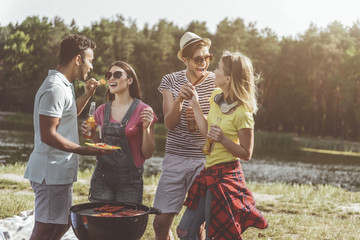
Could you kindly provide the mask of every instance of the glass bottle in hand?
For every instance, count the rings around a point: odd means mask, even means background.
[[[198,128],[197,124],[195,120],[196,119],[188,119],[187,117],[188,131],[191,132],[195,132]],[[190,106],[186,108],[186,115],[191,114],[193,118],[194,117],[193,110],[191,106]]]
[[[213,149],[216,142],[211,138],[210,137],[206,137],[206,140],[204,145],[202,149],[202,152],[206,155],[210,155]],[[220,126],[222,118],[220,117],[218,117],[215,123],[215,126]]]
[[[87,130],[84,136],[84,138],[88,139],[92,139],[94,136],[96,126],[94,116],[95,112],[95,108],[96,104],[95,102],[91,102],[90,108],[89,111],[89,115],[86,121],[87,126]]]

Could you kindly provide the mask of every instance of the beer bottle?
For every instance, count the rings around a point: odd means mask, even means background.
[[[202,152],[206,155],[210,155],[214,147],[215,143],[215,142],[212,138],[208,137],[206,137],[206,140],[204,145],[202,149]],[[220,124],[222,119],[221,117],[217,117],[217,119],[215,123],[215,126],[220,126]]]
[[[88,126],[87,132],[85,133],[84,138],[88,139],[92,139],[95,132],[96,131],[94,131],[96,127],[95,122],[94,116],[95,112],[95,108],[96,104],[95,102],[91,102],[90,108],[89,111],[89,115],[86,121],[87,126]]]
[[[189,132],[195,132],[198,128],[196,121],[194,119],[192,120],[187,119],[188,129]],[[193,112],[193,110],[191,106],[187,107],[186,111],[187,113],[189,112]]]
[[[191,120],[187,119],[188,129],[189,132],[196,132],[197,129],[198,131],[198,126],[195,120]],[[199,82],[205,78],[205,76],[203,73],[193,84],[193,86],[196,86]],[[186,113],[191,112],[193,112],[193,110],[191,106],[189,106],[188,108],[187,106]]]

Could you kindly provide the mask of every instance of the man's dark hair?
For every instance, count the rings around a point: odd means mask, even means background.
[[[83,60],[84,58],[84,51],[89,48],[91,49],[95,49],[96,47],[96,43],[85,36],[76,34],[72,35],[70,35],[64,38],[60,46],[60,65],[65,65],[71,61],[74,57],[80,54]]]

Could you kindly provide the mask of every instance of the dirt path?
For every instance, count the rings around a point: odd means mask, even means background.
[[[19,182],[28,182],[28,180],[23,178],[23,176],[22,175],[10,174],[0,174],[0,179],[9,180]]]

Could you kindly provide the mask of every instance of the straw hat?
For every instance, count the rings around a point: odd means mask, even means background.
[[[195,42],[204,41],[209,48],[210,48],[211,44],[211,40],[207,38],[202,38],[194,33],[190,32],[187,32],[181,37],[180,42],[180,50],[177,54],[177,56],[181,61],[182,59],[182,53],[185,47],[186,47]]]

